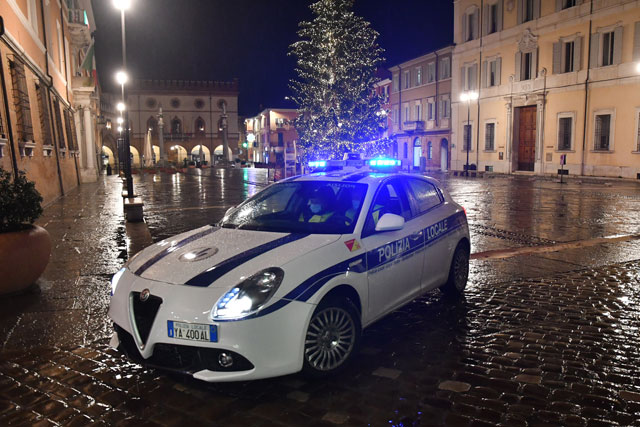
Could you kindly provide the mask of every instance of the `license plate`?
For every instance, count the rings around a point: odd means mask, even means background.
[[[218,342],[218,334],[217,325],[201,324],[189,323],[174,321],[167,321],[168,335],[171,338],[204,342]]]

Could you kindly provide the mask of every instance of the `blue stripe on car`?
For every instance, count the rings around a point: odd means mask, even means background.
[[[215,322],[225,322],[251,319],[261,317],[276,311],[294,301],[306,302],[330,280],[344,273],[351,272],[363,273],[379,267],[398,258],[403,257],[422,248],[431,245],[445,236],[463,226],[466,222],[466,215],[461,211],[423,229],[422,238],[415,244],[409,244],[409,249],[396,254],[383,262],[375,262],[375,256],[379,256],[379,250],[388,245],[392,245],[401,240],[412,239],[408,237],[394,241],[362,254],[336,264],[311,276],[275,303],[252,315],[239,319],[217,320]],[[373,262],[369,263],[370,258]]]
[[[134,273],[136,275],[141,275],[148,269],[168,255],[186,245],[193,242],[218,230],[218,227],[212,227],[192,235],[161,251],[152,257],[139,267]]]
[[[284,245],[308,236],[308,234],[290,234],[238,254],[210,268],[187,281],[184,285],[202,287],[207,287],[225,274],[256,257]]]

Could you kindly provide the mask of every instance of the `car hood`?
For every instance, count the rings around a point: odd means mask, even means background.
[[[128,265],[129,269],[136,275],[146,279],[173,284],[203,287],[224,287],[232,285],[242,278],[269,267],[279,267],[304,254],[320,248],[337,240],[341,235],[303,234],[280,233],[222,228],[207,226],[153,244],[132,258]]]

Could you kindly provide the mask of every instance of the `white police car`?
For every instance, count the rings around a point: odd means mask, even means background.
[[[145,365],[179,371],[205,381],[228,381],[258,379],[303,371],[320,376],[343,368],[357,351],[362,328],[435,287],[453,295],[464,291],[468,274],[470,240],[465,212],[435,180],[419,176],[361,169],[352,171],[320,162],[321,171],[275,183],[228,212],[220,223],[184,233],[146,248],[113,277],[110,313],[116,331],[111,344]],[[370,160],[371,167],[395,165],[395,160]]]

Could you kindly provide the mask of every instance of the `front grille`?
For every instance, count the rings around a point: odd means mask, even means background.
[[[119,350],[123,351],[128,357],[138,363],[151,367],[180,372],[193,373],[204,369],[212,371],[244,371],[253,369],[254,365],[245,358],[239,354],[228,350],[194,347],[190,346],[158,343],[154,346],[152,356],[146,360],[142,358],[131,335],[119,326],[114,324],[120,343]],[[218,360],[221,353],[232,355],[234,362],[230,368],[225,368],[219,365]]]
[[[132,292],[132,308],[136,325],[135,325],[139,334],[143,344],[145,344],[148,338],[159,308],[163,301],[160,297],[151,295],[144,301],[140,301],[140,292]]]

